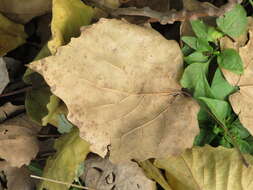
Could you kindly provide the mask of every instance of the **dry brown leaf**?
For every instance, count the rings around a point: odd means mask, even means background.
[[[31,159],[35,158],[36,155],[38,151],[38,144],[36,136],[36,134],[39,130],[39,127],[33,123],[24,115],[20,115],[12,119],[8,120],[1,124],[0,125],[0,158],[2,158],[6,160],[11,166],[16,167],[20,167],[25,164],[29,164]]]
[[[72,39],[69,45],[59,48],[56,55],[31,63],[29,67],[41,73],[50,86],[53,93],[64,101],[68,108],[68,119],[80,129],[80,136],[91,144],[91,150],[102,156],[106,155],[108,145],[111,145],[110,159],[115,162],[132,159],[143,160],[153,157],[161,157],[171,154],[179,154],[186,148],[192,146],[193,141],[199,130],[196,118],[198,106],[192,99],[181,94],[181,88],[178,82],[183,65],[181,50],[176,42],[167,40],[153,29],[138,26],[114,19],[102,19],[96,24],[83,31],[80,37]],[[187,134],[187,138],[181,138]]]
[[[15,167],[11,167],[7,162],[3,161],[1,161],[0,164],[0,171],[3,171],[6,176],[7,180],[7,186],[8,190],[31,190],[35,189],[35,184],[30,177],[30,171],[24,166],[23,166],[20,168]]]
[[[232,48],[236,49],[239,53],[243,62],[244,66],[244,75],[237,75],[227,70],[223,69],[222,70],[225,77],[229,82],[231,84],[240,88],[240,90],[229,97],[229,100],[232,106],[235,113],[239,115],[239,118],[243,125],[249,130],[252,135],[253,133],[253,101],[252,103],[253,95],[253,40],[253,18],[249,16],[249,39],[246,45],[241,47],[244,41],[245,43],[244,37],[239,38],[233,43],[227,39],[223,40],[222,44],[224,48]]]
[[[24,105],[13,105],[12,103],[8,102],[6,103],[0,107],[0,123],[7,119],[9,117],[16,114],[20,113],[25,110],[25,109]]]
[[[6,16],[12,20],[21,23],[26,23],[30,21],[34,17],[42,15],[50,11],[51,9],[52,4],[52,0],[0,0],[0,12],[1,12]]]
[[[0,95],[4,89],[9,82],[9,78],[8,71],[6,65],[6,63],[2,57],[0,57]]]
[[[136,163],[132,162],[121,164],[116,165],[111,163],[108,159],[103,159],[99,156],[95,156],[88,159],[83,163],[85,163],[84,168],[85,168],[84,173],[81,178],[85,183],[88,187],[99,190],[110,190],[114,189],[121,190],[156,190],[156,186],[155,182],[147,178],[142,170]]]

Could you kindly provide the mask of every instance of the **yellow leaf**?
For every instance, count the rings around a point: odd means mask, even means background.
[[[166,172],[168,182],[173,190],[253,190],[253,185],[252,181],[253,179],[253,157],[250,155],[244,155],[249,165],[248,169],[243,162],[240,155],[236,149],[228,149],[223,147],[219,147],[215,148],[208,145],[204,147],[195,147],[191,149],[186,150],[182,155],[178,156],[170,157],[163,159],[157,159],[154,164],[157,167],[165,170]]]
[[[10,51],[16,48],[24,43],[27,36],[24,30],[24,26],[20,24],[17,24],[11,21],[5,17],[0,13],[0,56],[3,56]]]
[[[70,44],[59,49],[56,55],[31,63],[30,67],[42,74],[54,94],[63,100],[69,110],[68,119],[79,128],[81,137],[91,143],[91,150],[101,156],[105,156],[109,145],[111,145],[110,159],[115,162],[135,159],[139,161],[154,157],[162,157],[171,154],[180,154],[184,149],[192,146],[194,138],[198,133],[197,117],[198,107],[197,103],[190,98],[183,95],[178,81],[183,67],[183,61],[181,51],[177,41],[169,41],[156,31],[152,29],[139,26],[115,19],[101,19],[99,22],[84,30],[79,38],[73,38]],[[181,139],[187,133],[187,138]]]
[[[172,190],[172,189],[164,178],[161,172],[158,168],[153,165],[150,160],[144,160],[146,161],[139,162],[140,167],[143,169],[147,177],[154,180],[161,185],[161,187],[165,190]]]
[[[53,9],[52,7],[53,16],[51,24],[52,40],[48,42],[48,47],[50,50],[52,54],[54,54],[59,46],[65,45],[66,44],[70,41],[71,37],[76,37],[80,35],[80,27],[86,25],[90,23],[94,13],[92,8],[88,6],[87,6],[80,0],[53,0]]]
[[[81,163],[85,160],[86,157],[89,152],[89,145],[86,141],[82,140],[79,136],[79,132],[77,128],[75,128],[69,133],[61,137],[56,141],[54,146],[57,151],[56,154],[48,159],[45,167],[43,173],[43,177],[55,180],[66,182],[71,184],[74,180],[76,176],[76,171]],[[56,183],[46,181],[42,181],[39,187],[39,190],[43,190],[44,188],[48,190],[68,190],[69,188],[68,186]]]

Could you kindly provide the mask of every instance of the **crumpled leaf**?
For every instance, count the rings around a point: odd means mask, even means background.
[[[17,114],[23,112],[25,109],[26,108],[22,105],[13,105],[12,103],[8,102],[4,104],[5,105],[0,106],[0,123],[7,119],[9,117],[15,114]]]
[[[152,157],[159,157],[171,154],[178,154],[186,148],[192,146],[193,140],[198,132],[196,116],[197,116],[198,106],[192,99],[181,94],[181,88],[178,82],[183,65],[182,55],[178,44],[174,41],[168,41],[157,32],[152,29],[138,26],[114,19],[102,19],[101,21],[84,31],[80,38],[73,38],[69,45],[59,48],[56,55],[31,63],[30,68],[40,72],[51,87],[52,92],[64,101],[68,108],[68,120],[79,127],[81,137],[91,143],[91,150],[104,157],[107,152],[107,146],[111,144],[111,152],[110,159],[116,162],[133,159],[142,160]],[[187,134],[187,138],[182,139],[183,134]]]
[[[1,161],[0,164],[0,171],[3,171],[6,176],[7,180],[7,186],[8,190],[31,190],[35,189],[35,185],[34,181],[30,178],[30,172],[25,165],[20,168],[15,167],[11,167],[7,162],[3,161]]]
[[[76,37],[80,35],[80,27],[86,25],[90,23],[94,13],[92,8],[86,5],[80,0],[53,0],[53,5],[52,14],[53,16],[51,26],[52,38],[36,57],[35,60],[41,59],[55,53],[57,48],[68,43],[72,37]],[[58,113],[57,111],[64,109],[65,110],[62,106],[58,109],[61,104],[59,99],[51,93],[48,88],[39,88],[31,91],[27,93],[26,102],[26,108],[29,116],[34,120],[42,125],[46,125],[50,123],[57,126],[57,122],[55,122],[55,118]],[[25,82],[30,83],[35,83],[39,77],[29,69],[28,69],[25,74],[24,78]]]
[[[2,57],[0,57],[0,95],[4,89],[9,82],[9,78],[8,71],[6,65],[6,63]]]
[[[78,129],[74,129],[69,133],[63,136],[56,140],[54,147],[57,151],[56,154],[48,159],[45,167],[43,173],[43,177],[56,180],[62,181],[71,184],[74,180],[76,176],[76,170],[80,164],[84,161],[86,157],[89,152],[89,144],[85,141],[79,137]],[[43,190],[44,188],[48,190],[67,190],[70,188],[65,185],[54,183],[46,181],[42,181],[39,186],[39,190]]]
[[[245,166],[237,150],[235,149],[229,149],[222,147],[213,148],[208,145],[204,147],[195,147],[191,149],[186,150],[182,155],[174,157],[170,157],[163,159],[157,159],[155,162],[155,166],[165,170],[168,182],[174,190],[194,190],[198,189],[209,190],[249,190],[253,189],[253,170],[252,166],[253,162],[253,157],[247,154],[244,155],[247,161],[250,166],[248,167]]]
[[[0,12],[1,12],[6,16],[12,20],[16,22],[23,23],[23,24],[28,22],[33,18],[44,14],[48,12],[50,12],[52,4],[52,0],[0,0]]]
[[[24,26],[20,24],[17,24],[11,21],[5,17],[0,13],[0,52],[0,56],[3,56],[8,52],[23,44],[24,43],[27,36],[24,30]]]
[[[241,58],[243,62],[244,71],[244,75],[237,75],[230,72],[226,70],[222,70],[224,74],[229,83],[240,88],[240,90],[233,94],[229,96],[229,100],[235,113],[238,114],[240,120],[244,127],[248,129],[251,134],[253,134],[253,111],[252,113],[253,105],[252,101],[253,95],[253,77],[252,79],[253,73],[253,55],[252,51],[253,47],[253,19],[249,17],[249,40],[245,46],[241,47],[238,48],[238,51]]]
[[[99,156],[95,156],[85,160],[84,165],[84,173],[81,178],[89,188],[101,190],[109,190],[113,189],[122,190],[156,190],[156,186],[154,182],[146,177],[142,169],[138,167],[137,163],[131,162],[119,164],[113,164],[107,159],[103,159]]]
[[[39,149],[38,146],[38,142],[36,137],[36,133],[38,132],[40,128],[26,117],[26,115],[20,115],[12,119],[8,120],[1,124],[0,125],[0,158],[5,159],[11,166],[16,167],[20,167],[25,164],[27,165],[29,164],[31,159],[35,158],[36,154],[37,154]]]

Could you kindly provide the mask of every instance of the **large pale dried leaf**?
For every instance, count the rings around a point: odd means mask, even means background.
[[[44,14],[50,11],[51,9],[52,0],[0,0],[0,12],[4,13],[7,17],[14,21],[22,23],[26,23],[36,16],[39,16]]]
[[[19,24],[17,24],[11,21],[5,17],[0,13],[0,56],[2,56],[4,55],[8,52],[14,49],[25,42],[25,38],[27,37],[24,30],[24,26]]]
[[[35,189],[35,184],[30,177],[30,172],[25,165],[20,168],[15,167],[11,167],[7,162],[3,161],[2,161],[0,163],[0,171],[3,171],[6,176],[7,180],[7,186],[8,190],[31,190]]]
[[[78,129],[74,129],[71,133],[65,135],[56,140],[54,147],[57,151],[56,154],[48,159],[45,167],[43,173],[43,177],[56,180],[62,181],[71,184],[74,180],[76,176],[76,171],[79,165],[84,161],[86,157],[89,152],[89,144],[85,141],[79,137]],[[39,190],[43,190],[44,188],[48,190],[68,190],[69,188],[68,186],[56,183],[46,181],[42,181],[39,187]]]
[[[253,157],[250,155],[244,155],[250,167],[245,166],[244,162],[242,161],[241,157],[236,149],[229,149],[222,147],[215,148],[208,146],[203,147],[195,147],[195,148],[186,150],[182,155],[175,157],[169,157],[165,159],[159,159],[155,161],[155,165],[160,168],[165,170],[168,182],[174,190],[249,190],[253,189],[253,182],[252,184],[253,176]]]
[[[107,146],[111,144],[111,160],[116,161],[128,160],[133,158],[139,160],[144,160],[151,157],[161,157],[170,154],[177,154],[186,148],[192,146],[193,140],[198,131],[196,118],[198,106],[191,98],[179,95],[181,87],[178,82],[183,64],[180,48],[176,42],[167,40],[154,30],[127,23],[123,21],[102,19],[101,21],[84,31],[80,38],[74,38],[69,45],[59,48],[55,56],[49,57],[31,64],[30,67],[42,74],[54,93],[64,101],[68,108],[68,119],[79,128],[81,137],[91,143],[91,150],[104,157],[107,152]],[[182,139],[183,134],[187,134],[187,138]]]
[[[224,46],[231,48],[231,47],[237,50],[238,50],[244,65],[244,74],[242,75],[237,75],[230,72],[224,69],[222,70],[226,78],[231,84],[235,86],[239,86],[240,90],[229,97],[229,100],[236,114],[238,114],[240,120],[244,126],[248,129],[251,134],[253,134],[253,111],[252,113],[253,105],[253,101],[252,103],[253,95],[253,40],[253,18],[249,18],[249,39],[246,45],[242,47],[240,47],[240,42],[241,41],[232,43],[228,41],[227,42]]]
[[[2,57],[0,57],[0,95],[4,89],[9,82],[9,78],[8,71],[6,65],[6,63]]]
[[[6,121],[2,124],[0,126],[0,158],[2,158],[6,160],[11,166],[16,167],[20,167],[25,164],[29,164],[31,159],[35,158],[36,155],[38,151],[38,144],[36,136],[36,134],[40,128],[29,120],[25,115],[20,115],[12,119]]]
[[[103,159],[99,156],[95,156],[88,159],[84,162],[84,173],[81,178],[89,188],[100,190],[110,190],[114,189],[121,190],[156,190],[156,186],[154,182],[146,177],[144,173],[141,168],[139,168],[137,164],[133,162],[122,164],[113,164],[107,159]]]

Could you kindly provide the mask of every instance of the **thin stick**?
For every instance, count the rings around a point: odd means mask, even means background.
[[[0,98],[3,97],[11,96],[14,95],[29,91],[30,90],[33,88],[31,86],[27,86],[29,87],[26,87],[22,89],[21,89],[11,92],[3,94],[0,94]]]
[[[223,15],[228,11],[232,9],[235,5],[241,2],[241,0],[229,0],[228,3],[219,8],[212,6],[214,7],[207,7],[203,2],[202,6],[203,5],[199,10],[191,11],[184,10],[180,11],[173,10],[169,10],[165,12],[160,12],[152,10],[148,7],[146,7],[139,9],[135,7],[124,8],[120,8],[113,10],[112,10],[111,14],[115,16],[124,15],[128,15],[143,16],[151,18],[152,22],[156,21],[161,23],[162,24],[172,24],[177,21],[183,21],[187,20],[196,19],[200,17],[214,16],[218,17]]]
[[[64,182],[58,180],[48,179],[50,178],[41,177],[34,175],[30,175],[31,178],[42,180],[54,183],[56,183],[64,185],[73,187],[81,189],[90,190],[96,190],[88,187],[86,187],[74,184],[72,184]]]

